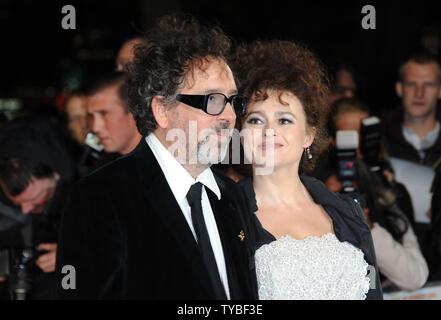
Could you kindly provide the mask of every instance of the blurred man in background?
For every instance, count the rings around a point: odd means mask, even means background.
[[[116,71],[120,72],[125,71],[125,67],[127,63],[133,61],[134,55],[134,50],[137,45],[141,45],[145,43],[144,39],[140,37],[134,37],[124,42],[118,52],[117,57],[115,62],[116,64]]]
[[[94,145],[90,145],[90,142],[87,138],[90,133],[88,122],[87,102],[87,98],[85,94],[82,90],[74,90],[66,100],[65,108],[65,112],[67,123],[68,136],[67,139],[71,154],[76,166],[77,177],[83,177],[92,171],[100,160],[102,155],[99,148],[95,149]]]
[[[73,139],[80,145],[84,145],[87,134],[89,131],[87,117],[87,98],[81,91],[71,93],[71,94],[67,100],[66,105],[66,111],[68,126],[69,131]]]
[[[59,223],[61,216],[61,208],[66,200],[74,172],[72,163],[61,133],[46,119],[26,116],[11,121],[0,129],[0,240],[2,251],[0,262],[4,270],[2,286],[3,295],[8,291],[10,299],[54,299],[54,275]]]
[[[437,106],[438,100],[441,99],[441,68],[439,63],[436,58],[426,53],[418,53],[407,58],[401,65],[399,69],[399,79],[396,83],[395,88],[397,94],[401,99],[401,106],[395,110],[389,115],[386,130],[388,151],[390,156],[406,160],[428,166],[434,165],[441,156],[441,146],[440,123],[441,115]]]
[[[330,102],[331,104],[338,100],[342,98],[354,98],[356,93],[357,87],[352,67],[346,62],[338,61],[330,68],[331,77],[332,85],[332,89],[330,97]]]
[[[95,82],[91,84],[86,93],[87,97],[87,108],[89,120],[89,126],[93,133],[97,135],[101,142],[106,152],[110,154],[110,158],[114,158],[131,152],[138,144],[141,138],[141,134],[139,133],[133,116],[128,110],[127,97],[127,93],[125,85],[125,73],[119,72],[114,72],[104,76]]]

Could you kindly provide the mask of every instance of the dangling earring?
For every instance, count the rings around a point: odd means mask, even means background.
[[[306,156],[308,161],[312,160],[313,157],[310,151],[310,148],[309,147],[305,148],[305,150]]]

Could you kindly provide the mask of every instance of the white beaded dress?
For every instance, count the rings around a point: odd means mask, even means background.
[[[301,180],[316,203],[322,206],[332,219],[334,232],[326,234],[320,237],[309,237],[300,240],[287,236],[276,239],[271,233],[264,229],[254,212],[258,210],[251,178],[242,179],[239,184],[243,189],[248,201],[253,221],[250,232],[253,237],[253,261],[256,272],[259,300],[381,300],[383,297],[371,233],[367,225],[362,211],[358,204],[348,197],[333,193],[326,188],[323,183],[312,177],[300,176]]]
[[[255,252],[256,274],[257,274],[259,299],[266,300],[364,300],[369,289],[369,279],[367,275],[368,264],[364,260],[362,251],[348,243],[339,241],[334,234],[330,233],[319,237],[311,237],[301,240],[297,240],[289,236],[285,236],[268,244],[262,246]]]

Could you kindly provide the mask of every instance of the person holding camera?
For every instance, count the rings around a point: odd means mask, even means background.
[[[74,174],[74,168],[61,134],[46,119],[25,116],[9,122],[0,129],[0,234],[2,271],[4,270],[2,285],[3,298],[18,299],[55,299],[55,270],[57,242],[61,208],[69,191],[69,186]]]
[[[371,231],[380,272],[388,281],[383,281],[384,288],[390,282],[401,290],[414,290],[423,286],[427,281],[429,270],[426,262],[419,247],[418,240],[412,228],[413,218],[412,203],[405,187],[394,180],[393,173],[387,162],[381,155],[381,138],[378,121],[377,132],[370,130],[368,140],[365,141],[363,132],[369,125],[374,123],[375,118],[369,118],[370,114],[368,108],[362,103],[355,99],[340,99],[334,103],[330,127],[334,134],[339,132],[356,131],[360,136],[361,145],[355,151],[355,176],[352,181],[355,191],[362,196],[365,205],[364,212]],[[341,167],[339,160],[334,165],[334,172],[326,180],[327,188],[338,193],[344,189],[344,179],[337,168]],[[376,141],[371,140],[375,137]]]

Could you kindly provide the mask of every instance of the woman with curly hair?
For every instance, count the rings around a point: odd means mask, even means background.
[[[382,299],[382,295],[371,234],[359,205],[354,199],[331,192],[318,180],[306,175],[313,169],[315,160],[327,144],[325,124],[329,109],[327,102],[329,93],[327,76],[321,64],[311,51],[293,42],[287,41],[256,42],[239,47],[234,58],[233,70],[236,75],[240,91],[249,98],[246,114],[241,120],[244,153],[253,168],[253,176],[239,181],[249,199],[251,208],[254,212],[255,260],[260,299]]]

